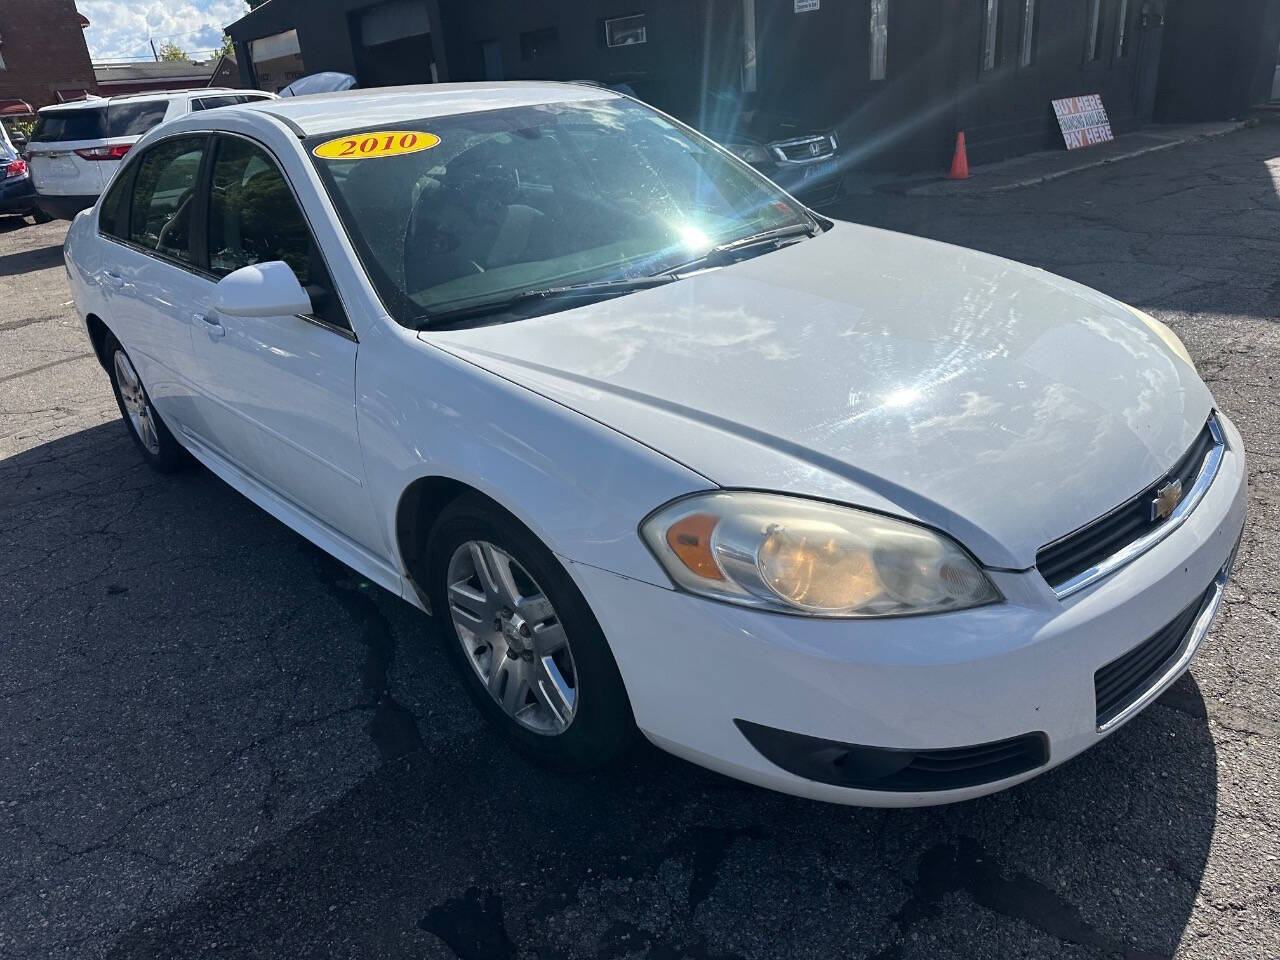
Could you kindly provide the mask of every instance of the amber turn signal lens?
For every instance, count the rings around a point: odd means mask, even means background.
[[[682,519],[670,527],[666,533],[667,544],[683,564],[695,574],[706,579],[722,581],[726,579],[714,557],[711,546],[711,536],[720,518],[707,514],[693,514]]]

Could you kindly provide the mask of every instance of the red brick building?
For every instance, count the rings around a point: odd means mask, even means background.
[[[77,11],[74,0],[0,0],[0,100],[24,100],[36,108],[65,100],[77,99],[97,91],[94,72],[83,32],[89,22]]]

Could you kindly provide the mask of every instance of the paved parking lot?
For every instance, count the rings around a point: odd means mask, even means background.
[[[1276,680],[1280,614],[1280,199],[1280,126],[1265,126],[1017,192],[961,199],[856,195],[841,215],[938,237],[1040,265],[1146,308],[1175,327],[1248,443],[1251,459],[1251,521],[1224,612],[1192,670],[1156,705],[1089,754],[1002,796],[926,811],[871,811],[819,805],[745,787],[644,748],[604,774],[563,778],[526,767],[482,727],[450,675],[431,621],[322,554],[199,468],[165,479],[141,466],[70,306],[60,252],[64,226],[0,226],[0,956],[16,958],[328,957],[499,958],[865,958],[1100,957],[1275,958],[1280,953],[1280,701]]]

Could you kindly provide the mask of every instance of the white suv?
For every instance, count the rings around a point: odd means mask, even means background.
[[[27,148],[27,158],[37,194],[37,205],[46,215],[70,220],[80,211],[93,205],[135,143],[155,126],[195,111],[276,98],[273,93],[225,88],[204,88],[195,90],[159,92],[108,98],[96,98],[42,108]]]

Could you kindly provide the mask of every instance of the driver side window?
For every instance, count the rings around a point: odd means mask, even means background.
[[[283,261],[291,268],[312,299],[314,317],[335,328],[348,332],[351,328],[303,214],[286,178],[271,155],[255,144],[237,137],[219,136],[210,172],[207,229],[209,271],[220,278],[244,267],[267,262]]]
[[[191,227],[194,210],[195,189],[207,140],[203,136],[196,138],[179,138],[159,144],[140,161],[132,195],[129,240],[138,246],[187,263],[195,263],[191,246]]]
[[[252,143],[234,138],[220,138],[211,174],[211,198],[208,220],[210,270],[219,277],[250,265],[278,260],[288,263],[304,287],[312,282],[310,233],[287,182],[270,157]]]

